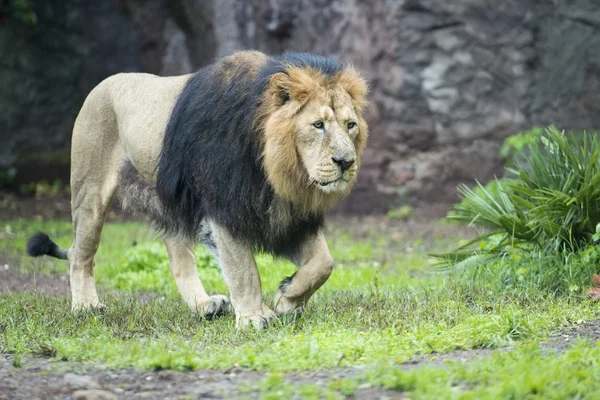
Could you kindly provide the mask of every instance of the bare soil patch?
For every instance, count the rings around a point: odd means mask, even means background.
[[[544,344],[544,348],[559,352],[564,350],[576,340],[581,338],[596,342],[600,341],[600,320],[597,320],[573,325],[565,329],[560,333],[555,335],[551,335],[548,342]]]
[[[78,390],[99,390],[118,399],[142,399],[155,400],[189,398],[234,399],[259,398],[259,390],[257,384],[266,375],[261,373],[236,369],[229,369],[224,371],[212,370],[204,370],[189,372],[167,371],[156,371],[142,372],[132,369],[104,369],[100,365],[63,362],[53,363],[43,359],[29,358],[23,359],[21,368],[15,368],[12,364],[14,359],[9,355],[0,356],[0,399],[30,400],[37,399],[68,399]],[[284,381],[289,384],[316,384],[324,387],[333,380],[354,376],[359,372],[355,369],[342,369],[334,371],[326,371],[288,374]],[[354,398],[383,399],[401,399],[405,397],[401,393],[371,388],[360,388]]]
[[[0,292],[11,292],[34,291],[48,295],[59,296],[66,295],[70,293],[68,278],[67,274],[58,274],[50,275],[32,273],[24,274],[8,264],[2,261],[2,257],[0,255]]]

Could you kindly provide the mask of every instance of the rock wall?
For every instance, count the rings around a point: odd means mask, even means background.
[[[19,155],[32,151],[68,148],[74,120],[85,98],[91,89],[106,77],[119,72],[143,71],[163,75],[187,74],[200,65],[208,63],[215,55],[215,41],[212,32],[212,10],[205,4],[193,1],[131,0],[26,0],[36,18],[35,23],[25,22],[16,17],[10,2],[3,2],[0,9],[0,129],[0,168],[5,168],[18,162]]]
[[[600,3],[596,0],[300,0],[247,1],[243,0],[150,0],[92,1],[68,1],[57,25],[68,30],[51,43],[42,42],[51,50],[41,55],[26,52],[6,35],[23,37],[22,31],[0,27],[0,83],[11,90],[0,92],[0,108],[10,107],[8,142],[30,146],[60,145],[66,143],[73,118],[85,92],[102,76],[122,70],[142,70],[166,75],[190,71],[236,49],[253,48],[274,54],[288,49],[326,54],[352,63],[362,70],[372,84],[371,105],[368,112],[371,134],[357,188],[340,209],[347,212],[381,212],[404,203],[449,203],[456,199],[456,185],[461,182],[486,181],[504,170],[497,154],[503,138],[531,126],[554,123],[561,127],[576,129],[600,129]],[[6,46],[13,46],[14,55],[10,62],[4,57]],[[32,138],[32,131],[42,135],[42,141]],[[31,83],[14,83],[19,78]],[[54,78],[47,83],[46,74]]]
[[[15,20],[4,4],[0,18],[0,138],[0,167],[12,165],[16,160],[19,149],[50,149],[63,147],[68,144],[74,118],[87,91],[108,74],[123,71],[139,69],[138,55],[140,51],[139,36],[127,19],[106,2],[99,0],[83,5],[84,1],[51,1],[36,8],[37,21],[34,25]]]
[[[293,49],[332,55],[360,67],[372,84],[372,106],[369,111],[371,135],[358,188],[341,209],[352,212],[382,211],[405,202],[447,203],[456,200],[456,185],[461,182],[486,181],[503,172],[502,162],[497,157],[502,138],[537,124],[554,124],[575,129],[600,127],[600,97],[598,90],[600,71],[600,3],[593,0],[554,1],[518,0],[407,0],[401,1],[349,0],[325,1],[319,0],[254,2],[227,0],[222,7],[236,12],[216,16],[217,39],[221,36],[219,27],[232,25],[230,21],[235,18],[237,40],[227,39],[225,48],[256,48],[269,52]]]

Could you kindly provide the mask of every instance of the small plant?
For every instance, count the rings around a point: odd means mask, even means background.
[[[412,214],[414,209],[410,206],[406,205],[400,207],[396,209],[390,210],[387,214],[388,218],[393,219],[405,220],[409,218]]]
[[[481,264],[500,258],[514,258],[515,253],[524,251],[535,252],[546,255],[577,251],[584,248],[600,238],[597,227],[600,222],[600,142],[597,134],[567,134],[552,126],[535,142],[528,146],[529,155],[524,156],[524,161],[516,168],[508,169],[513,177],[488,187],[480,185],[474,190],[462,184],[458,189],[463,199],[455,208],[454,219],[487,229],[484,233],[455,252],[438,255],[446,266]],[[470,249],[474,243],[480,243],[480,248]]]
[[[505,165],[508,167],[512,167],[515,161],[526,152],[530,146],[535,144],[544,133],[544,128],[537,126],[529,130],[520,132],[505,139],[503,144],[499,152],[499,157],[505,160]]]
[[[0,12],[3,13],[9,14],[14,20],[27,25],[36,25],[38,21],[38,17],[36,13],[32,8],[29,0],[10,0],[2,3],[5,3],[0,6]]]
[[[22,360],[20,355],[18,354],[14,354],[13,357],[12,366],[15,368],[21,368],[22,366]]]
[[[0,170],[0,188],[8,186],[13,182],[16,175],[16,168],[12,167],[5,170]]]
[[[529,130],[520,132],[505,139],[499,151],[498,157],[504,161],[506,169],[520,168],[528,170],[531,168],[527,165],[526,157],[529,153],[529,147],[535,144],[544,133],[544,129],[540,127],[534,127]],[[505,177],[495,179],[482,186],[479,184],[472,190],[479,196],[483,195],[483,189],[497,201],[501,200],[499,186],[502,185],[504,191],[510,190],[510,179]],[[452,218],[458,214],[461,207],[455,207],[455,209],[448,212],[448,217]],[[463,197],[467,202],[469,197]]]

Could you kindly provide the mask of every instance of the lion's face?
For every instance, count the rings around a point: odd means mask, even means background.
[[[301,206],[307,211],[323,210],[329,208],[342,196],[348,193],[355,180],[360,164],[360,157],[366,143],[368,128],[362,115],[367,89],[365,81],[352,69],[346,69],[329,78],[316,71],[294,67],[283,73],[276,73],[271,79],[265,108],[263,164],[269,180],[278,195]]]
[[[359,165],[355,141],[359,133],[358,118],[350,97],[342,88],[336,88],[332,90],[321,89],[312,99],[307,102],[295,118],[295,146],[300,159],[306,172],[309,183],[325,193],[345,192],[355,180]]]

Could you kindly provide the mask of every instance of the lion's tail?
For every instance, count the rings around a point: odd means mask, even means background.
[[[68,250],[59,247],[55,242],[51,240],[47,234],[39,232],[29,238],[27,242],[27,254],[32,257],[38,257],[44,255],[48,255],[60,259],[68,259]]]

